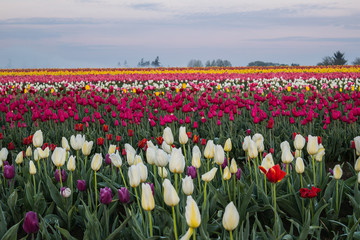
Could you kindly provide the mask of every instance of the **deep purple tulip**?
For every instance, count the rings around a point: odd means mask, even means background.
[[[197,177],[197,171],[195,167],[193,166],[188,166],[187,169],[187,175],[191,177],[193,179]]]
[[[226,158],[225,156],[223,164],[221,166],[222,170],[223,169],[227,166],[228,166],[227,156]]]
[[[39,231],[39,222],[37,217],[37,213],[32,211],[30,211],[26,213],[23,225],[23,228],[24,230],[27,234],[36,233]]]
[[[108,166],[109,165],[111,164],[111,160],[109,156],[110,156],[110,154],[106,154],[105,158],[105,162]]]
[[[122,188],[118,190],[118,196],[121,203],[128,203],[130,200],[130,194],[127,188],[123,187],[120,187]]]
[[[9,163],[8,161],[3,161],[3,165],[5,166],[10,164]]]
[[[65,182],[67,178],[67,176],[65,171],[64,168],[61,172],[61,178],[62,182]],[[55,180],[58,182],[60,182],[59,171],[60,170],[56,169],[55,174]]]
[[[329,168],[329,171],[331,175],[334,175],[333,169]]]
[[[15,167],[12,165],[4,165],[4,177],[7,179],[13,179],[15,175]]]
[[[84,180],[77,180],[77,187],[80,192],[86,191],[86,181]]]
[[[241,179],[241,168],[238,168],[238,169],[236,173],[236,179],[239,180]]]
[[[100,202],[104,204],[106,204],[106,205],[111,203],[113,197],[112,190],[110,188],[106,187],[105,188],[101,188],[100,191]]]

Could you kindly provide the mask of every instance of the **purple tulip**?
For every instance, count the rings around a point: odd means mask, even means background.
[[[238,168],[238,169],[236,173],[236,179],[239,180],[241,179],[241,171],[242,173],[241,168]]]
[[[64,168],[61,172],[61,178],[62,182],[65,182],[67,178],[67,176],[65,171]],[[55,174],[55,180],[58,182],[60,182],[59,171],[60,170],[56,169]]]
[[[4,177],[7,179],[13,179],[15,175],[15,167],[12,165],[4,165]]]
[[[331,175],[334,175],[333,169],[329,168],[329,171]]]
[[[112,190],[110,188],[106,187],[105,188],[101,188],[100,191],[100,202],[104,204],[106,204],[106,205],[111,203],[113,197]]]
[[[197,177],[197,171],[195,167],[193,166],[188,166],[187,169],[187,175],[191,177],[193,179]]]
[[[227,156],[226,158],[225,156],[223,164],[221,166],[222,170],[223,169],[227,166],[228,166]]]
[[[108,166],[109,165],[111,164],[111,160],[109,156],[110,156],[110,154],[106,154],[105,158],[105,162]]]
[[[37,233],[39,230],[39,222],[37,217],[37,213],[32,211],[30,211],[26,213],[24,221],[23,226],[24,231],[28,234],[33,233]]]
[[[123,187],[120,187],[122,188],[118,190],[118,196],[121,203],[128,203],[130,200],[130,194],[127,188]]]
[[[77,180],[77,187],[80,192],[86,191],[86,181],[84,180]]]

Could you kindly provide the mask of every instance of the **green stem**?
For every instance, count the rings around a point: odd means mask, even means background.
[[[95,199],[96,213],[97,211],[97,204],[98,206],[97,199],[97,176],[96,178],[97,174],[96,176],[96,171],[94,171],[95,175],[95,183],[94,187],[95,193]]]
[[[87,160],[88,156],[85,156],[85,169],[86,171]],[[79,162],[79,159],[78,160]]]
[[[227,188],[229,197],[229,201],[231,201],[231,197],[229,185],[229,181],[227,179],[226,184],[227,182]]]
[[[40,158],[37,162],[39,171],[39,176],[41,176],[41,172],[40,163]]]
[[[135,189],[134,187],[137,201],[139,208],[140,214],[143,221],[142,209],[140,204],[138,195],[136,186]],[[143,223],[144,225],[144,220]]]
[[[150,237],[153,237],[153,229],[152,224],[151,211],[148,211],[149,218],[150,230]]]
[[[222,169],[221,165],[219,165],[221,177],[223,188],[225,192],[225,185],[223,177]]]
[[[273,184],[274,200],[274,211],[275,227],[275,234],[277,237],[277,221],[276,206],[276,185],[274,182]]]
[[[321,184],[322,176],[322,160],[320,163],[320,182]]]
[[[73,172],[72,171],[70,172],[71,176],[71,206],[73,202],[73,193],[74,195],[73,188]]]
[[[177,229],[176,222],[175,213],[175,209],[173,205],[172,207],[173,219],[174,225],[174,229],[175,239],[178,240]]]
[[[199,169],[197,169],[197,175],[199,187],[199,191],[201,192],[201,184],[200,180]]]
[[[234,203],[236,203],[236,188],[235,190],[236,186],[236,181],[235,177],[236,179],[236,174],[233,174],[232,179],[233,177],[233,185],[234,199]]]
[[[80,162],[79,155],[79,150],[77,150],[77,159],[76,157],[77,161],[77,167],[79,172],[80,172],[80,168],[79,165],[80,167],[79,162]],[[67,152],[67,154],[68,154],[68,153]]]
[[[258,183],[258,176],[257,171],[258,173],[257,168],[256,164],[257,166],[255,159],[253,159],[254,163],[254,172],[256,180],[257,191],[258,193],[258,188],[259,184]]]
[[[63,187],[62,178],[61,174],[62,175],[61,169],[62,168],[58,167],[59,173],[59,177],[61,185],[61,187]]]
[[[313,176],[314,186],[316,186],[316,178],[315,167],[314,156],[312,156],[313,171]]]
[[[207,182],[205,182],[204,191],[204,205],[205,207],[206,199],[206,190]]]
[[[289,165],[290,164],[286,163],[286,170],[288,178],[287,181],[288,179],[288,183],[289,193],[291,193],[291,187],[289,173]]]
[[[266,175],[264,175],[264,185],[265,193],[267,196],[267,184]]]
[[[336,180],[336,214],[338,214],[339,210],[339,201],[338,188],[338,184],[339,180]]]
[[[156,170],[156,166],[154,163],[153,168],[154,182],[154,186],[156,191],[156,182],[155,184],[156,180],[156,176],[157,176]]]
[[[122,171],[121,167],[119,167],[119,170],[121,174],[123,182],[124,182],[125,188],[127,188],[126,182],[123,174]]]
[[[193,231],[193,240],[196,240],[196,228],[194,228]]]
[[[209,159],[207,159],[207,172],[209,172],[209,166],[210,168],[209,163]]]
[[[251,182],[252,182],[252,174],[250,160],[248,155],[247,158],[249,166],[249,170]]]
[[[186,151],[185,148],[185,144],[183,144],[183,148],[184,154],[186,165],[189,165],[187,161]]]
[[[176,193],[178,193],[178,189],[177,180],[177,173],[175,173],[175,185]]]
[[[36,188],[35,175],[33,175],[34,191],[34,194],[36,194]]]
[[[43,159],[44,169],[46,177],[47,177],[47,168],[45,159]]]
[[[230,230],[230,240],[233,240],[232,230],[231,232]]]

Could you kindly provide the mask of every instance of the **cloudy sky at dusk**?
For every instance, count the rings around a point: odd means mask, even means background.
[[[207,0],[152,0],[146,1],[88,0],[0,0],[0,68],[8,67],[17,68],[50,67],[117,67],[119,62],[123,67],[125,59],[130,67],[136,66],[140,59],[153,60],[158,55],[163,66],[186,66],[190,59],[199,59],[203,61],[220,58],[229,60],[235,66],[246,66],[249,62],[258,60],[289,64],[314,65],[321,61],[324,56],[331,55],[338,50],[344,52],[349,65],[356,57],[360,57],[360,4],[358,0],[296,0],[292,1],[286,0],[273,1],[263,0],[248,1],[238,0],[221,1]]]

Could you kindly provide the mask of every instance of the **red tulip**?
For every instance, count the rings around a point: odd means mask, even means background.
[[[132,129],[128,129],[128,136],[131,137],[133,136],[133,130]]]
[[[286,173],[280,169],[279,163],[268,170],[261,166],[259,166],[259,169],[265,174],[267,178],[270,182],[275,183],[279,182],[285,177]]]
[[[79,123],[77,124],[75,124],[75,131],[83,131],[83,124]]]
[[[101,146],[102,144],[103,146],[104,142],[105,139],[101,137],[100,137],[98,138],[97,139],[97,145]]]
[[[164,140],[162,136],[160,136],[156,138],[157,142],[158,145],[161,146]]]
[[[300,193],[302,198],[313,198],[317,196],[317,192],[318,193],[322,190],[319,188],[317,188],[313,186],[312,187],[311,189],[306,188],[302,188],[300,189]]]
[[[105,125],[104,123],[103,128],[103,132],[108,132],[109,130],[109,125]]]

